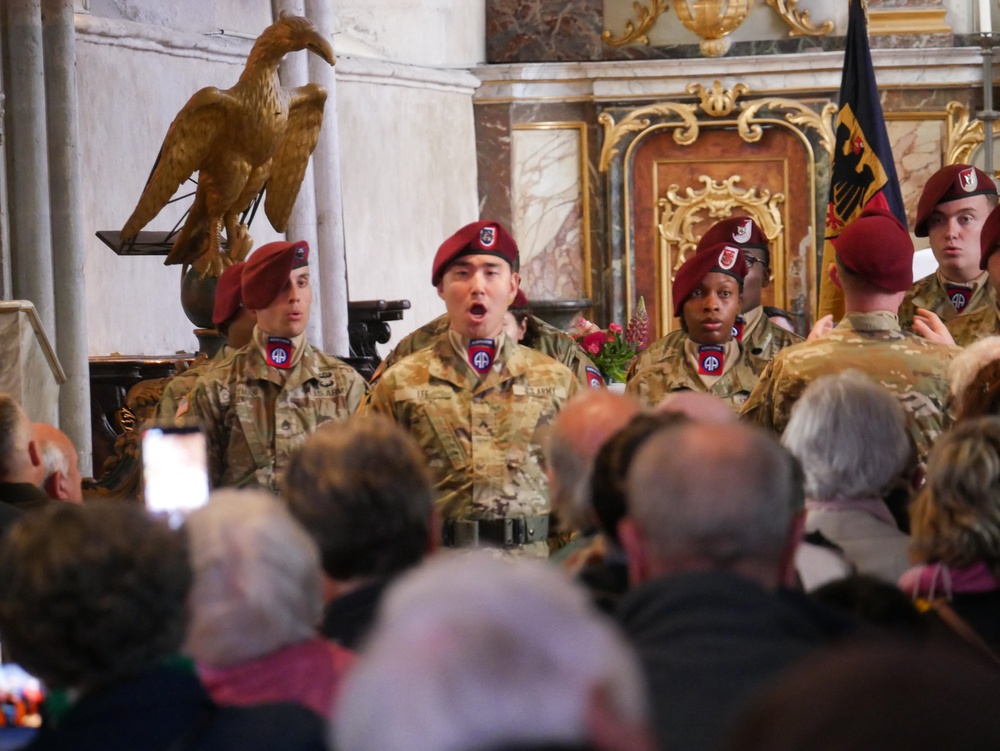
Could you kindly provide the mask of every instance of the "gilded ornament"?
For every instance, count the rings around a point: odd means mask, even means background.
[[[632,5],[639,17],[635,23],[630,20],[626,22],[624,35],[614,39],[610,30],[603,30],[602,39],[608,46],[619,47],[631,43],[649,45],[650,41],[646,33],[654,25],[656,21],[668,8],[668,0],[650,0],[650,6],[646,7],[636,0]]]
[[[985,136],[984,123],[979,120],[970,121],[969,109],[958,102],[952,101],[947,106],[947,131],[945,147],[945,165],[964,163],[968,163],[974,150],[984,142]]]
[[[750,144],[760,140],[763,130],[760,124],[763,118],[758,118],[758,113],[762,110],[792,110],[785,113],[785,119],[792,124],[816,131],[820,137],[820,145],[832,158],[835,141],[833,123],[838,109],[836,104],[827,103],[819,113],[800,102],[794,100],[778,98],[769,98],[742,103],[742,110],[737,120],[738,131],[742,139]]]
[[[729,50],[730,42],[726,37],[743,23],[750,9],[751,0],[674,0],[675,13],[684,26],[702,38],[700,47],[702,54],[712,58],[723,55]]]
[[[799,0],[766,0],[768,6],[774,9],[785,23],[792,28],[788,33],[788,37],[805,36],[812,36],[817,37],[826,35],[833,31],[834,25],[833,21],[828,19],[817,28],[812,22],[808,10],[802,11],[795,10]]]
[[[751,91],[749,86],[739,82],[731,89],[723,89],[720,81],[715,79],[711,89],[706,90],[701,84],[689,84],[686,88],[687,92],[699,96],[702,110],[707,114],[713,117],[725,117],[732,113],[735,108],[735,103],[737,99]]]
[[[679,122],[667,124],[674,128],[673,137],[676,143],[683,146],[691,145],[697,140],[699,133],[699,125],[696,114],[697,108],[693,105],[678,103],[663,103],[644,107],[629,112],[621,122],[617,123],[609,113],[603,112],[598,117],[598,122],[604,127],[604,136],[599,165],[600,172],[608,172],[611,161],[618,152],[616,145],[625,135],[646,130],[651,126],[650,116],[679,117]]]

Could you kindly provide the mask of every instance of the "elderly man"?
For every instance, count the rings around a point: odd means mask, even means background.
[[[315,349],[305,339],[312,301],[308,245],[304,242],[275,242],[260,247],[245,264],[241,281],[242,305],[257,314],[251,342],[220,366],[205,373],[197,382],[190,396],[193,417],[200,420],[207,433],[211,462],[212,481],[215,486],[260,486],[276,492],[291,453],[321,422],[346,420],[354,413],[367,390],[365,382],[355,370],[340,360]]]
[[[808,385],[820,376],[856,368],[891,391],[907,411],[909,431],[922,463],[936,438],[952,421],[946,406],[948,391],[946,373],[949,361],[959,352],[957,347],[939,344],[901,331],[896,313],[912,281],[913,244],[904,226],[887,211],[866,210],[835,239],[836,261],[828,270],[833,282],[844,291],[846,315],[834,329],[818,338],[782,350],[766,368],[740,414],[781,434],[787,425],[792,407]]]
[[[640,448],[628,473],[628,516],[619,523],[619,534],[628,556],[632,590],[619,606],[618,617],[643,664],[651,696],[655,726],[661,747],[699,751],[717,748],[743,703],[770,678],[821,645],[840,622],[825,622],[791,596],[778,595],[799,539],[802,490],[794,459],[771,436],[751,426],[689,423],[657,430]]]
[[[519,251],[511,235],[497,222],[481,221],[464,226],[441,245],[434,259],[431,280],[448,309],[450,329],[429,348],[416,352],[388,369],[371,391],[368,410],[389,416],[413,435],[424,452],[434,479],[443,526],[442,542],[447,545],[487,544],[542,556],[548,553],[549,499],[541,439],[563,405],[581,386],[569,368],[531,348],[521,347],[503,332],[503,318],[517,291]]]
[[[68,436],[56,427],[45,423],[35,423],[33,427],[34,435],[40,451],[44,469],[42,487],[49,498],[75,503],[83,503],[82,486],[82,477],[78,466],[79,462],[77,452]]]
[[[585,595],[554,568],[533,560],[501,561],[482,551],[467,551],[432,559],[391,587],[357,668],[348,678],[333,724],[333,747],[345,751],[505,751],[511,749],[576,749],[649,751],[650,745],[644,728],[646,712],[642,680],[635,658],[615,628],[591,609]]]
[[[939,169],[925,184],[918,203],[914,232],[917,237],[927,237],[938,266],[936,272],[920,280],[907,290],[899,309],[900,325],[905,329],[912,327],[917,309],[933,312],[945,322],[995,305],[996,295],[980,265],[980,232],[989,213],[997,204],[998,195],[996,185],[986,172],[967,164],[952,164]]]
[[[50,497],[38,486],[43,478],[42,459],[29,418],[19,404],[8,394],[0,394],[0,531],[23,511],[46,505]]]
[[[375,610],[389,581],[413,566],[436,547],[439,529],[425,458],[411,436],[382,415],[362,415],[334,428],[320,428],[292,455],[282,491],[290,510],[319,546],[324,577],[325,608],[322,629],[324,635],[351,649],[359,647],[374,619]]]

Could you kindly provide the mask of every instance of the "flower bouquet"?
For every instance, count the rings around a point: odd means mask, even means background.
[[[631,363],[645,347],[648,333],[648,318],[644,300],[641,296],[625,331],[620,324],[612,322],[605,331],[583,317],[577,320],[570,332],[583,350],[587,353],[600,371],[606,382],[625,382],[628,369]]]

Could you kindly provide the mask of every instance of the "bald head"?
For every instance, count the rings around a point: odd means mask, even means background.
[[[50,498],[82,504],[82,477],[79,470],[77,453],[69,437],[56,427],[45,423],[34,423],[33,428],[34,436],[41,458],[43,471],[42,486]]]
[[[603,444],[629,422],[640,410],[638,403],[630,397],[602,390],[584,392],[570,400],[559,413],[554,423],[548,450],[551,501],[553,509],[563,524],[571,529],[581,529],[590,526],[589,485],[593,461]]]
[[[651,563],[647,578],[687,567],[744,570],[748,564],[764,572],[765,585],[775,585],[787,558],[794,524],[803,504],[801,475],[792,456],[769,434],[745,424],[722,425],[699,423],[687,423],[657,431],[642,447],[628,471],[629,519],[623,522],[636,534],[623,541],[631,554],[635,545],[642,547],[638,553]]]

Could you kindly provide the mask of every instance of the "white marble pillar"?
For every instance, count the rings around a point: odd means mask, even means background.
[[[56,349],[67,378],[59,390],[59,424],[78,451],[81,472],[86,476],[91,475],[92,455],[88,344],[84,267],[85,249],[78,125],[78,99],[76,83],[74,0],[42,0],[47,133],[49,155],[53,282],[59,293],[55,295]]]

